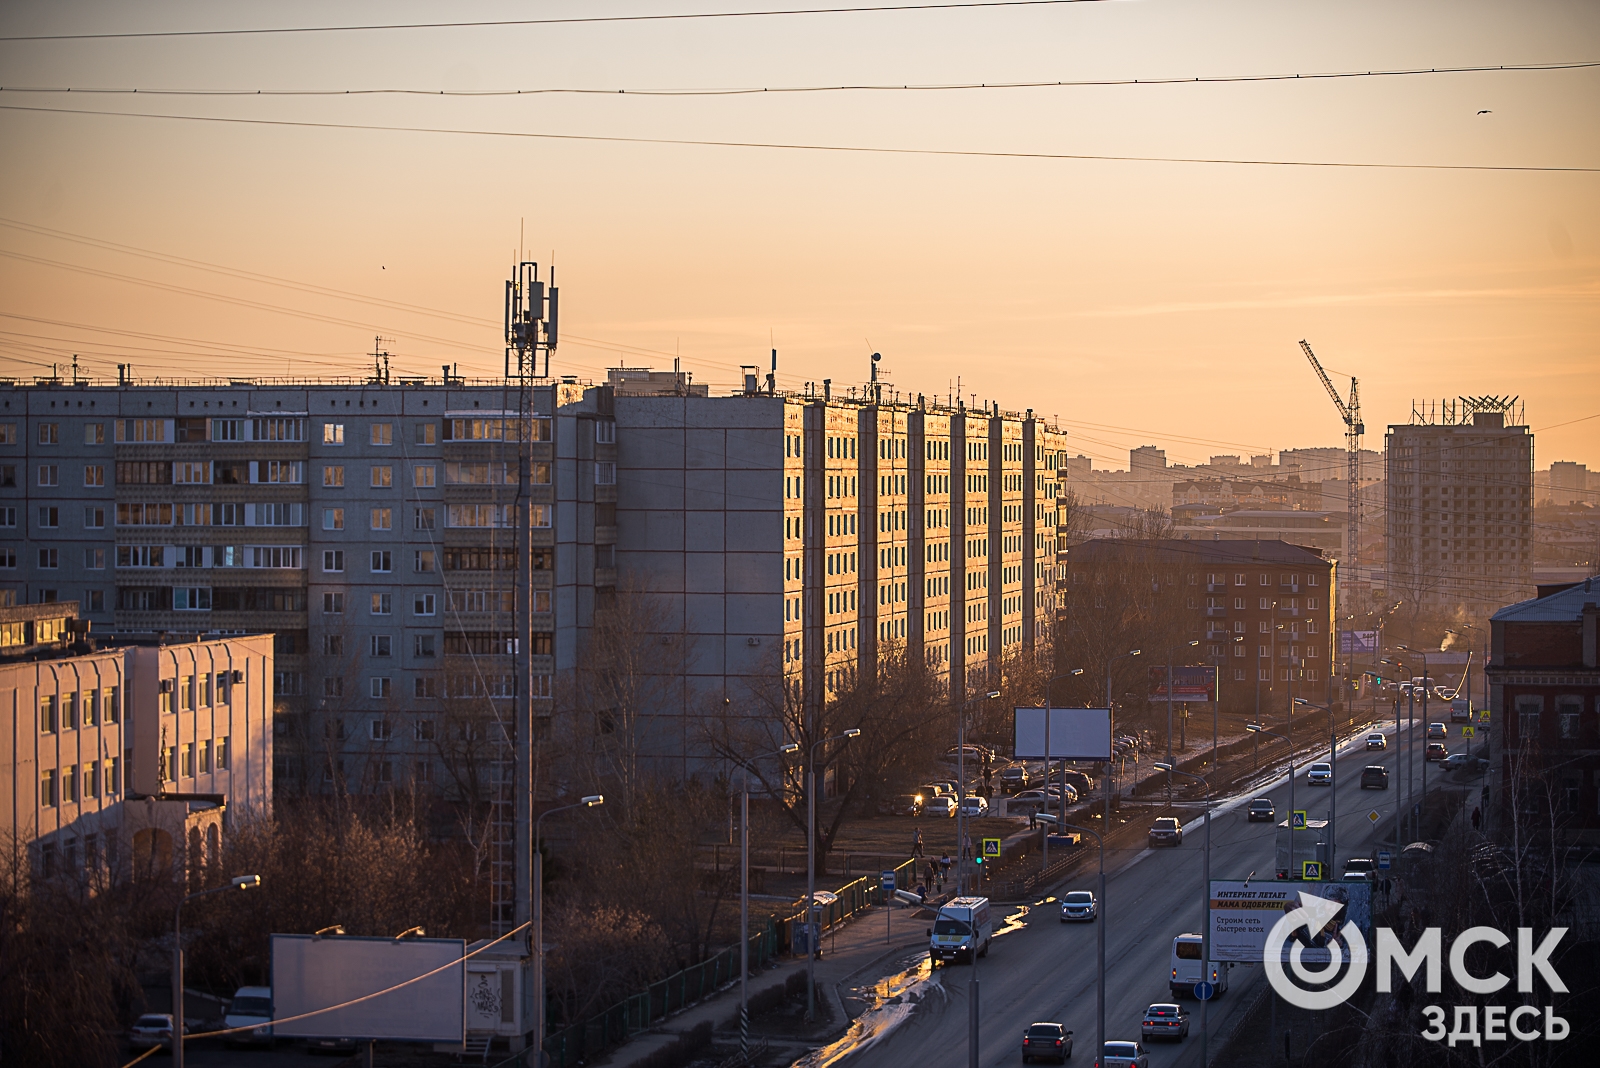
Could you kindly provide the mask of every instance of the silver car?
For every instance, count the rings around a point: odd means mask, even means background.
[[[1071,891],[1062,896],[1060,904],[1060,922],[1091,921],[1097,919],[1097,903],[1093,893],[1089,891]]]

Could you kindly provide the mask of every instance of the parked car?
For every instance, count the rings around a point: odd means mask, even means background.
[[[1387,740],[1385,735],[1379,732],[1370,732],[1366,738],[1366,748],[1370,750],[1385,750],[1387,746]]]
[[[1106,1041],[1104,1045],[1102,1056],[1095,1063],[1095,1068],[1148,1068],[1148,1059],[1146,1051],[1140,1043],[1128,1041]]]
[[[1141,1034],[1144,1039],[1160,1038],[1180,1041],[1189,1035],[1189,1016],[1180,1005],[1175,1003],[1155,1003],[1148,1007],[1141,1023]]]
[[[1375,862],[1369,857],[1351,857],[1346,860],[1343,875],[1345,879],[1350,879],[1352,875],[1358,875],[1362,878],[1369,879],[1376,868]]]
[[[1472,765],[1473,760],[1467,752],[1452,753],[1443,761],[1442,766],[1445,770],[1458,770],[1465,769]]]
[[[226,1045],[260,1044],[269,1046],[275,1044],[271,1022],[273,1015],[272,991],[270,987],[247,986],[238,988],[224,1014],[224,1027],[230,1029],[256,1025],[253,1030],[226,1036]]]
[[[890,802],[890,815],[915,816],[922,814],[923,809],[923,799],[921,794],[904,794],[894,796]]]
[[[1427,740],[1445,740],[1447,737],[1447,730],[1446,725],[1442,722],[1433,722],[1428,724],[1426,735]]]
[[[1062,896],[1060,904],[1060,921],[1064,923],[1078,921],[1094,921],[1098,912],[1096,899],[1091,891],[1071,891]]]
[[[171,1043],[173,1031],[173,1018],[171,1014],[144,1014],[138,1018],[130,1030],[129,1035],[130,1046],[135,1049],[146,1049],[159,1046],[166,1046]]]
[[[1028,788],[1030,782],[1030,776],[1026,765],[1018,763],[1002,768],[999,774],[1000,787],[1003,792],[1009,793]]]
[[[970,794],[960,802],[960,813],[969,818],[988,816],[989,811],[988,800],[979,795]]]
[[[923,810],[923,814],[935,818],[942,818],[955,817],[957,810],[957,803],[954,798],[947,795],[938,795],[926,801]]]
[[[1164,844],[1174,846],[1181,845],[1183,834],[1181,826],[1175,817],[1162,817],[1156,819],[1149,832],[1149,843],[1151,847]]]
[[[953,799],[958,799],[960,791],[954,781],[944,780],[935,783],[934,786],[938,788],[940,793]]]
[[[944,783],[927,783],[917,787],[916,792],[922,796],[925,803],[935,797],[952,792],[945,789]]]
[[[1275,817],[1275,806],[1272,800],[1266,797],[1260,797],[1251,801],[1247,809],[1247,821],[1252,822],[1261,821],[1272,822]]]
[[[1309,764],[1306,777],[1308,785],[1332,785],[1333,779],[1333,771],[1332,766],[1329,762],[1320,761]]]
[[[1022,1060],[1025,1065],[1035,1059],[1049,1059],[1064,1065],[1072,1052],[1072,1031],[1065,1029],[1062,1024],[1051,1022],[1035,1022],[1025,1031],[1022,1041]]]
[[[1057,784],[1064,782],[1077,790],[1080,795],[1093,791],[1096,787],[1096,780],[1087,773],[1073,769],[1061,769],[1059,763],[1051,772],[1049,776],[1050,781]]]
[[[1363,768],[1359,787],[1363,790],[1370,789],[1382,789],[1387,790],[1389,786],[1389,772],[1387,767],[1380,765],[1370,765]]]
[[[1444,761],[1449,757],[1448,749],[1443,741],[1431,741],[1427,743],[1424,756],[1426,761]]]

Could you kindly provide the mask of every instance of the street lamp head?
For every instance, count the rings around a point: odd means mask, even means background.
[[[408,929],[395,936],[394,940],[398,941],[411,936],[421,937],[425,937],[425,931],[424,927],[419,925]]]
[[[1187,644],[1191,647],[1196,647],[1200,644],[1199,640],[1190,640]]]
[[[1081,668],[1077,668],[1070,672],[1070,676],[1079,676],[1083,674],[1085,669]]]
[[[854,738],[859,737],[863,732],[857,728],[852,728],[843,732],[843,738]]]
[[[1248,723],[1245,726],[1246,731],[1253,733],[1260,732],[1264,729],[1261,724]]]
[[[997,699],[1001,696],[1001,692],[997,690],[987,692],[986,697],[989,699]]]
[[[231,880],[232,886],[241,889],[246,889],[259,887],[261,883],[261,876],[253,874],[235,877]]]
[[[318,930],[313,934],[317,937],[323,937],[337,935],[341,936],[346,934],[345,928],[342,925],[336,924]]]
[[[1154,768],[1161,771],[1167,771],[1169,772],[1175,770],[1175,766],[1173,764],[1158,761],[1153,764]]]
[[[1137,656],[1141,655],[1142,649],[1136,648],[1129,652],[1128,656]]]
[[[605,804],[603,795],[596,794],[583,797],[580,803],[586,807],[594,807]]]
[[[784,754],[791,754],[799,751],[801,747],[799,743],[789,743],[779,748],[778,752]]]

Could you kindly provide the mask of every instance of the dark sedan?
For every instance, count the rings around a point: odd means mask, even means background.
[[[1176,818],[1170,817],[1163,817],[1156,820],[1149,831],[1149,843],[1151,847],[1161,845],[1180,846],[1184,835],[1181,826]]]
[[[1275,806],[1271,799],[1263,797],[1253,800],[1247,808],[1247,820],[1251,822],[1259,821],[1272,822],[1275,817]]]
[[[1036,1059],[1049,1059],[1063,1065],[1072,1055],[1072,1032],[1059,1023],[1049,1022],[1035,1022],[1029,1026],[1022,1039],[1022,1063],[1029,1063]]]

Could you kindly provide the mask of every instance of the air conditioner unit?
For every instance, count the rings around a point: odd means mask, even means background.
[[[231,681],[234,683],[243,683],[243,674],[242,670],[236,670],[231,671]]]
[[[159,692],[164,693],[173,693],[175,688],[175,680],[171,679],[164,679],[159,681]]]
[[[749,637],[747,640],[747,646],[755,647],[760,645],[760,639],[755,637]]]

